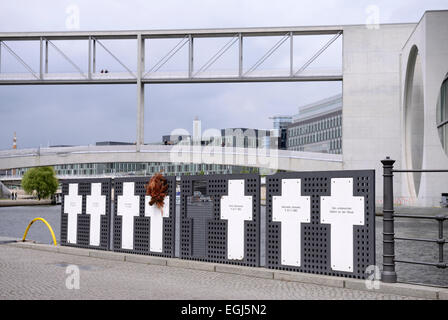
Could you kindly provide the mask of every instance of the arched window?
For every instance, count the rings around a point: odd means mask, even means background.
[[[448,155],[448,75],[447,75],[441,86],[440,93],[438,101],[437,110],[437,127],[439,135],[440,140],[443,148],[446,154]]]

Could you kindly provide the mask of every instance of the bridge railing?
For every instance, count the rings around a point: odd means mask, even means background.
[[[382,281],[388,283],[397,283],[396,263],[401,263],[430,266],[436,267],[442,269],[448,268],[448,264],[444,259],[444,245],[448,242],[444,237],[444,222],[448,219],[448,215],[439,214],[434,216],[424,215],[395,214],[394,209],[393,181],[394,173],[419,172],[423,173],[434,172],[439,172],[448,173],[448,170],[395,170],[393,166],[395,161],[386,156],[386,159],[381,161],[383,165],[383,262]],[[425,219],[437,221],[438,231],[438,239],[428,239],[405,237],[396,237],[394,230],[394,222],[395,218],[412,219]],[[401,259],[396,259],[395,254],[395,240],[406,241],[412,241],[434,243],[438,245],[438,262],[416,261]]]

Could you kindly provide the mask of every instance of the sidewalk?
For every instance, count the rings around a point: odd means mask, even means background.
[[[221,300],[232,299],[399,299],[448,299],[448,289],[399,284],[390,285],[381,283],[380,289],[367,290],[364,280],[351,279],[247,267],[190,261],[186,260],[126,254],[68,247],[17,242],[0,244],[0,299],[182,299],[217,299]],[[69,264],[79,266],[80,289],[67,289],[66,284],[68,275],[65,270]]]

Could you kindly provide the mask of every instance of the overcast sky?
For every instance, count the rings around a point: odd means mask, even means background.
[[[448,9],[447,0],[361,1],[309,0],[220,0],[168,0],[160,1],[138,0],[117,1],[109,0],[72,1],[56,0],[16,0],[0,2],[0,32],[99,30],[136,30],[284,26],[301,26],[347,24],[365,24],[372,15],[372,5],[378,10],[380,23],[418,22],[425,10]],[[105,140],[122,141],[136,141],[136,89],[134,85],[74,85],[68,86],[0,86],[0,149],[11,149],[13,132],[17,132],[18,148],[23,148],[61,144],[86,145]],[[161,136],[176,128],[184,128],[191,132],[193,117],[198,116],[202,121],[202,129],[233,127],[272,128],[270,116],[277,114],[296,114],[298,106],[341,92],[341,82],[323,83],[307,83],[213,84],[145,85],[145,142],[161,141]],[[309,42],[295,41],[295,62],[299,68],[301,61],[306,61],[328,38],[318,37]],[[106,45],[130,67],[135,66],[135,43],[116,43],[106,41]],[[255,61],[278,40],[254,39],[252,43],[247,42],[246,66]],[[8,43],[29,65],[38,71],[38,44],[22,44]],[[61,42],[57,44],[76,63],[84,69],[86,65],[86,43],[74,44]],[[340,43],[339,39],[318,62],[317,67],[328,68],[341,67]],[[75,72],[68,62],[50,50],[50,72]],[[286,66],[288,47],[282,47],[262,68],[274,69]],[[24,72],[23,67],[2,49],[1,72]],[[195,44],[211,50],[202,50],[196,61],[205,61],[223,44],[218,41]],[[112,71],[121,71],[119,64],[98,49],[98,69],[104,66]],[[166,42],[146,55],[150,66],[177,42]],[[214,68],[233,69],[236,48],[232,48]],[[187,53],[180,51],[173,61],[165,66],[166,70],[179,68]]]

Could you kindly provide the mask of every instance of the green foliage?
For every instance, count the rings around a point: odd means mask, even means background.
[[[249,169],[247,167],[243,167],[240,171],[241,172],[239,173],[246,174],[250,173]]]
[[[251,167],[242,167],[240,171],[240,173],[244,174],[255,173],[259,173],[259,168]]]
[[[39,200],[52,196],[56,191],[58,187],[58,181],[55,175],[54,168],[46,166],[48,167],[40,167],[32,168],[25,173],[22,179],[22,187],[26,193],[31,194],[35,191],[37,194]]]

